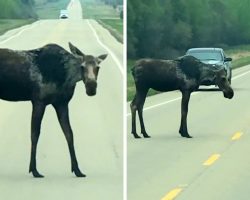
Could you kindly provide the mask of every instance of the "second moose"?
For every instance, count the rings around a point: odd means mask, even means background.
[[[143,116],[143,108],[146,97],[149,89],[151,88],[158,91],[164,92],[176,90],[180,90],[182,94],[181,111],[181,122],[180,126],[179,131],[182,137],[190,138],[187,127],[187,123],[188,105],[191,93],[199,88],[200,84],[205,81],[215,82],[223,93],[225,98],[231,99],[233,97],[234,93],[227,79],[225,70],[220,68],[219,66],[206,64],[203,63],[199,60],[192,56],[184,56],[176,60],[168,60],[146,59],[142,59],[136,62],[135,66],[132,70],[132,74],[134,78],[136,89],[136,93],[134,98],[131,103],[132,125],[132,133],[135,138],[140,138],[136,131],[136,111],[138,111],[139,118],[141,127],[141,131],[142,135],[146,138],[150,137],[147,133],[144,125]]]

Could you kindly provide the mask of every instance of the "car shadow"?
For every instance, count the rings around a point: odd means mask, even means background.
[[[204,92],[202,91],[207,92],[222,91],[218,88],[199,88],[199,89],[195,91],[200,92]]]

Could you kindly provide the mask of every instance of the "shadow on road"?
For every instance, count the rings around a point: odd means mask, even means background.
[[[202,91],[206,92],[210,92],[221,91],[219,88],[200,88],[196,91],[198,92],[202,92]]]

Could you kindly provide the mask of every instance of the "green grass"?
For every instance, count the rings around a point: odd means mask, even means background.
[[[69,4],[70,0],[59,0],[55,2],[51,2],[43,4],[37,4],[35,7],[35,11],[37,12],[38,18],[43,19],[58,19],[60,14],[60,10],[62,9],[66,9],[68,4]]]
[[[243,46],[239,46],[231,47],[225,50],[226,54],[231,57],[235,57],[237,58],[232,61],[232,68],[234,69],[250,64],[250,45],[241,45]],[[128,60],[127,65],[127,101],[131,101],[133,99],[135,92],[135,87],[133,78],[131,73],[131,69],[133,66],[135,62],[135,60]],[[148,96],[153,96],[151,95],[159,94],[159,92],[152,90],[150,90],[148,94]],[[237,56],[240,55],[242,56]]]
[[[133,66],[135,62],[135,60],[128,60],[127,63],[127,100],[129,101],[133,99],[135,92],[135,87],[133,78],[131,73],[131,69]]]
[[[4,34],[6,32],[11,29],[13,29],[24,25],[29,24],[35,21],[34,19],[0,19],[0,35]]]
[[[97,20],[102,26],[108,30],[109,30],[109,31],[113,37],[114,37],[121,43],[123,43],[123,20],[119,19],[101,19]]]
[[[3,0],[1,1],[0,2],[0,6],[1,10],[0,15],[0,19],[21,19],[36,18],[36,15],[34,11],[30,5],[25,4],[20,0]]]
[[[250,64],[250,56],[246,56],[248,57],[244,57],[233,61],[232,63],[232,67],[233,69],[237,68]]]
[[[102,22],[116,30],[121,34],[123,34],[123,20],[121,19],[100,19],[101,22],[102,20]]]
[[[83,0],[81,0],[82,7],[83,13],[83,18],[94,19],[112,18],[119,18],[119,13],[111,6],[105,5],[104,3],[93,1],[94,2]]]
[[[225,49],[225,53],[229,55],[232,55],[238,53],[246,52],[250,52],[250,45],[241,45],[237,46],[231,47]]]

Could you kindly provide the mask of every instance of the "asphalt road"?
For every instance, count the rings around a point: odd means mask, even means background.
[[[56,114],[50,105],[47,109],[42,124],[41,135],[38,146],[37,161],[39,171],[46,177],[42,179],[35,179],[28,172],[30,153],[30,132],[31,102],[22,102],[16,103],[4,101],[0,101],[0,184],[0,199],[20,200],[24,199],[43,200],[58,199],[62,200],[70,199],[79,200],[85,199],[89,200],[112,199],[117,200],[122,199],[122,132],[123,126],[122,109],[123,93],[122,44],[118,43],[108,32],[93,20],[81,19],[81,8],[78,0],[74,0],[69,6],[70,19],[66,20],[42,20],[30,25],[13,30],[0,37],[0,48],[23,49],[31,49],[40,47],[48,43],[56,43],[67,49],[69,40],[86,54],[98,55],[108,53],[108,58],[102,63],[99,75],[97,96],[89,98],[85,93],[85,88],[82,82],[78,83],[74,96],[70,104],[70,115],[72,128],[74,133],[76,153],[80,169],[86,174],[87,178],[77,178],[70,172],[70,158],[66,142],[57,120]]]
[[[148,139],[134,139],[130,133],[131,127],[131,117],[129,113],[127,117],[128,121],[128,200],[135,200],[141,199],[146,200],[169,200],[173,199],[182,200],[249,200],[250,182],[250,159],[249,155],[250,149],[250,108],[249,104],[250,94],[250,65],[233,71],[233,79],[232,83],[235,93],[234,99],[230,100],[224,98],[222,92],[213,90],[196,92],[191,96],[189,109],[188,122],[189,133],[194,137],[192,139],[182,138],[178,133],[180,122],[180,92],[170,92],[147,98],[144,111],[145,124],[148,132],[153,138]]]

